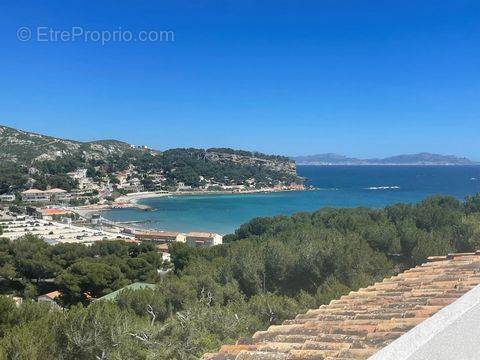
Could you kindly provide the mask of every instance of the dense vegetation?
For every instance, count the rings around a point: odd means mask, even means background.
[[[134,166],[141,175],[144,186],[149,190],[154,190],[153,183],[149,177],[149,173],[162,172],[166,178],[165,187],[173,186],[181,182],[188,186],[197,187],[206,183],[199,178],[211,179],[220,184],[244,184],[249,179],[254,179],[257,186],[271,186],[280,182],[291,183],[300,181],[295,173],[270,168],[259,162],[236,163],[231,161],[214,161],[207,158],[208,151],[200,149],[172,149],[159,154],[155,154],[133,150],[126,151],[122,154],[111,154],[102,159],[87,159],[68,156],[54,160],[37,161],[31,165],[38,171],[30,176],[35,182],[35,187],[41,189],[49,187],[59,187],[69,191],[77,186],[77,182],[66,174],[80,168],[88,168],[87,176],[97,181],[107,178],[117,171],[124,171],[130,166]],[[26,188],[29,179],[27,167],[11,162],[6,162],[0,166],[0,193],[14,192]],[[263,155],[266,159],[270,157],[272,161],[287,161],[280,157]],[[252,152],[232,151],[233,152],[245,153],[252,157]]]
[[[28,298],[44,284],[41,279],[54,278],[54,282],[66,295],[60,300],[69,309],[65,311],[48,310],[40,304],[27,301],[18,308],[7,297],[0,297],[0,359],[38,359],[42,358],[83,359],[195,359],[204,352],[216,349],[221,343],[230,342],[283,320],[309,308],[314,308],[343,294],[425,261],[427,256],[444,254],[454,251],[469,251],[480,248],[480,193],[461,202],[451,197],[431,197],[416,205],[393,205],[380,210],[363,208],[351,209],[322,209],[313,213],[299,213],[289,217],[259,218],[241,226],[235,233],[226,237],[228,244],[206,249],[193,249],[179,243],[170,247],[175,272],[161,278],[154,270],[158,265],[158,258],[151,247],[108,242],[96,244],[89,248],[78,245],[59,245],[48,247],[31,238],[10,243],[4,240],[0,248],[0,267],[8,285]],[[139,280],[158,283],[158,290],[123,291],[114,302],[101,301],[85,306],[83,292],[99,296],[130,282]]]
[[[249,179],[255,179],[258,186],[271,186],[281,181],[288,183],[298,181],[296,174],[277,170],[267,167],[262,161],[253,161],[252,157],[254,156],[259,159],[283,162],[289,164],[289,159],[278,156],[271,156],[243,151],[238,151],[230,149],[211,149],[207,150],[190,148],[188,149],[174,149],[168,150],[159,155],[155,156],[149,153],[145,153],[139,158],[135,159],[133,164],[146,173],[153,171],[163,171],[169,183],[172,184],[179,182],[183,182],[187,185],[195,187],[203,185],[200,175],[206,179],[213,179],[216,183],[237,184],[243,184]],[[212,159],[209,155],[213,153],[245,156],[244,160],[239,162],[234,162],[230,160],[224,160]]]
[[[224,184],[244,184],[247,179],[255,179],[256,186],[270,186],[282,182],[290,183],[299,181],[292,161],[286,157],[226,148],[199,149],[187,148],[172,149],[162,152],[149,149],[133,147],[126,143],[113,140],[94,141],[85,143],[55,138],[21,131],[0,125],[0,189],[0,193],[15,192],[29,186],[28,182],[33,180],[37,188],[60,187],[70,191],[78,184],[65,174],[84,167],[88,170],[87,176],[98,182],[109,178],[115,172],[125,170],[132,166],[137,169],[144,186],[149,190],[154,190],[153,182],[149,176],[152,173],[163,173],[166,178],[165,188],[172,187],[180,182],[193,187],[198,187],[204,183],[200,177]]]
[[[28,180],[27,174],[28,174],[26,169],[18,166],[12,162],[4,162],[0,161],[0,194],[21,190],[24,187]]]

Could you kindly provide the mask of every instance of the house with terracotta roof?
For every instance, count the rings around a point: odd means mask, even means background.
[[[165,244],[173,242],[181,242],[186,243],[190,246],[197,247],[205,247],[217,245],[222,243],[222,236],[218,234],[214,233],[206,232],[190,232],[186,234],[178,232],[166,231],[135,231],[135,239],[139,241],[150,241],[159,244]]]
[[[175,241],[180,242],[185,242],[186,238],[185,234],[179,232],[165,231],[141,231],[143,232],[135,231],[135,239],[139,241],[149,241],[161,244],[173,242]]]
[[[27,202],[46,202],[50,201],[50,198],[48,194],[41,190],[37,189],[28,189],[30,190],[23,191],[21,194],[22,201]]]
[[[40,209],[40,212],[42,219],[48,220],[52,220],[63,217],[68,216],[72,214],[72,212],[67,210],[55,208],[44,208]]]
[[[37,297],[37,301],[40,302],[48,303],[55,307],[59,307],[60,309],[60,306],[55,300],[61,296],[61,293],[58,291],[54,291],[41,295]]]
[[[71,196],[67,191],[59,188],[56,188],[44,191],[37,189],[31,189],[21,192],[22,201],[29,202],[66,202],[70,200]]]
[[[219,234],[208,232],[190,232],[186,234],[186,242],[189,246],[196,247],[206,247],[223,244],[223,237]]]
[[[46,190],[45,192],[49,197],[51,202],[66,202],[70,200],[71,198],[71,194],[69,194],[66,190],[57,188],[53,188],[53,189]]]
[[[202,360],[305,360],[309,359],[328,360],[474,360],[480,357],[480,256],[478,252],[432,257],[426,263],[370,286],[350,293],[319,308],[310,310],[278,325],[273,325],[264,331],[258,331],[250,338],[239,339],[234,345],[223,345],[217,353],[204,354]]]

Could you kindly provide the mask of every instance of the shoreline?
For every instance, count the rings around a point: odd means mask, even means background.
[[[143,199],[154,198],[169,197],[192,196],[224,195],[241,195],[258,194],[265,193],[263,194],[286,192],[297,191],[301,191],[310,190],[307,188],[301,188],[297,189],[291,188],[280,189],[268,188],[261,188],[263,189],[258,189],[242,191],[221,190],[203,191],[199,191],[191,190],[193,191],[170,192],[154,192],[156,191],[149,192],[133,193],[122,196],[116,199],[115,203],[138,205],[138,201]]]
[[[157,192],[153,191],[149,192],[133,193],[121,196],[111,205],[103,204],[104,205],[95,204],[72,208],[71,210],[87,220],[91,218],[93,214],[98,214],[107,211],[117,209],[133,209],[146,211],[155,210],[150,206],[137,203],[143,199],[169,197],[194,196],[223,195],[241,195],[264,194],[299,191],[313,190],[309,188],[300,188],[296,189],[292,188],[279,189],[267,188],[263,188],[238,192],[238,191],[221,190],[213,191],[193,191],[171,192]],[[137,224],[132,224],[127,221],[125,222],[118,222],[114,221],[109,225],[119,230],[125,226],[139,230],[151,229],[150,227]]]
[[[73,210],[81,216],[87,218],[91,217],[93,214],[116,209],[134,209],[148,211],[154,209],[147,205],[138,204],[140,200],[152,198],[170,197],[193,196],[224,195],[239,195],[264,194],[311,190],[307,188],[287,188],[283,189],[265,188],[261,189],[257,189],[242,191],[221,190],[203,191],[199,191],[165,192],[149,191],[145,192],[133,193],[121,196],[111,205],[98,205],[96,204],[79,207],[75,207]]]

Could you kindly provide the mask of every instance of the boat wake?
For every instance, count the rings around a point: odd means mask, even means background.
[[[400,187],[398,186],[379,186],[377,187],[369,187],[365,189],[370,190],[385,190],[396,189],[400,189]]]

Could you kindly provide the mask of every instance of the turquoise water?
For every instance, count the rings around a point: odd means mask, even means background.
[[[310,166],[298,166],[299,175],[307,178],[306,184],[315,186],[318,190],[267,194],[185,196],[145,199],[140,202],[155,208],[152,212],[129,209],[118,209],[105,212],[104,216],[115,221],[148,220],[143,226],[157,229],[183,231],[200,230],[217,232],[223,234],[230,233],[240,225],[257,216],[269,216],[281,214],[290,214],[300,211],[312,211],[325,206],[340,207],[354,207],[358,206],[379,207],[398,202],[411,203],[417,202],[430,195],[438,194],[451,195],[461,199],[468,195],[480,192],[480,167],[470,166],[447,167],[389,166],[338,166],[332,167]]]

